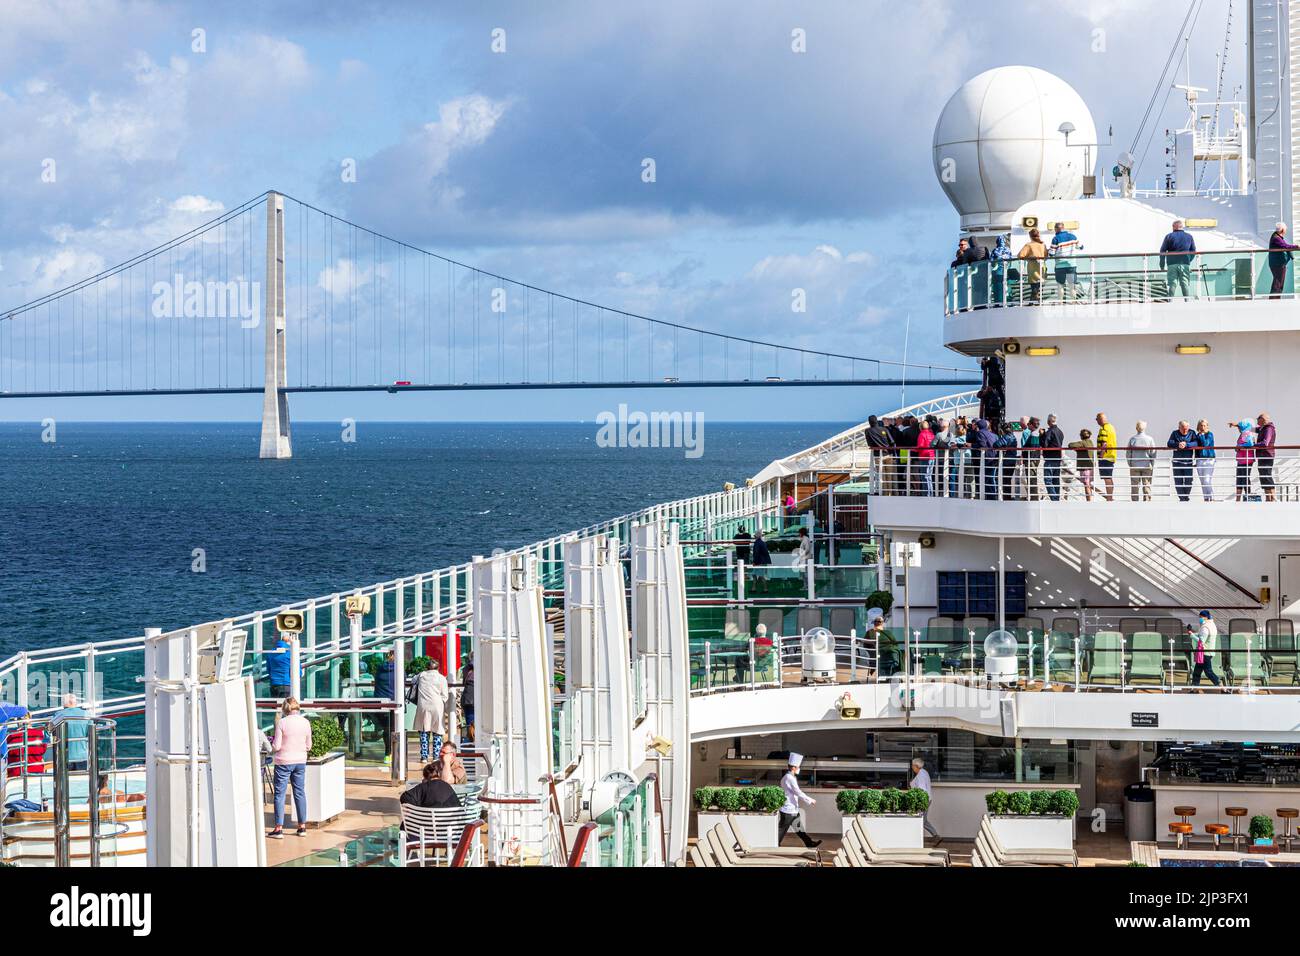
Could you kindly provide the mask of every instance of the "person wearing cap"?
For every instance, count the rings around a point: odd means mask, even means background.
[[[440,755],[446,718],[446,706],[450,696],[450,690],[446,679],[438,670],[438,661],[432,660],[429,668],[419,674],[416,680],[416,700],[417,708],[413,728],[419,732],[420,742],[420,761],[425,762],[431,759],[436,762]]]
[[[1238,428],[1239,434],[1236,444],[1236,469],[1235,500],[1239,502],[1247,499],[1250,488],[1252,466],[1255,460],[1255,436],[1253,430],[1253,423],[1246,418],[1236,423],[1229,423],[1230,427]]]
[[[788,759],[788,769],[781,781],[781,788],[785,792],[786,800],[779,812],[778,847],[783,841],[785,836],[800,813],[802,804],[812,805],[816,803],[815,799],[808,796],[799,787],[797,775],[803,759],[801,754],[790,752]],[[821,840],[813,840],[802,829],[796,832],[807,848],[815,848],[821,844]]]
[[[1193,686],[1199,685],[1202,675],[1206,676],[1215,687],[1220,686],[1220,681],[1213,668],[1213,657],[1217,649],[1217,627],[1209,610],[1202,610],[1199,615],[1200,621],[1199,631],[1195,634],[1194,655],[1195,663],[1191,682]]]

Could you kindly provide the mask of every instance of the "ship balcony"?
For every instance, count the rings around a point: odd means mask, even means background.
[[[1115,462],[1100,462],[1096,448],[1063,449],[1059,460],[1002,449],[937,452],[932,459],[919,459],[915,450],[874,456],[871,469],[872,494],[869,505],[873,523],[878,530],[948,531],[965,534],[1004,537],[1077,536],[1163,537],[1181,532],[1199,537],[1280,538],[1300,536],[1300,446],[1276,446],[1274,458],[1249,456],[1233,447],[1213,447],[1214,457],[1194,458],[1170,448],[1149,449],[1153,458],[1129,460],[1127,449],[1118,450]]]
[[[945,345],[967,354],[986,354],[1006,340],[1137,334],[1211,335],[1216,333],[1293,331],[1300,327],[1294,307],[1296,292],[1292,267],[1279,253],[1262,250],[1199,253],[1188,261],[1156,254],[1077,256],[1067,259],[986,261],[950,268],[945,277]]]
[[[984,642],[991,624],[977,630],[928,626],[911,632],[891,631],[888,643],[839,632],[827,643],[811,648],[806,635],[778,638],[763,656],[746,654],[742,661],[716,653],[712,642],[692,642],[691,741],[784,731],[917,725],[956,726],[1002,737],[1112,739],[1189,739],[1294,741],[1294,704],[1300,697],[1295,636],[1291,633],[1236,633],[1220,635],[1221,650],[1211,653],[1217,685],[1197,676],[1188,639],[1153,631],[1017,629],[1014,671],[999,658],[1000,679],[986,677]]]

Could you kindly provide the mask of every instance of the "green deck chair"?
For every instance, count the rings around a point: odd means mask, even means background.
[[[1267,684],[1269,679],[1268,663],[1265,654],[1264,641],[1256,634],[1234,633],[1229,635],[1228,646],[1228,669],[1231,684],[1244,683],[1248,678],[1256,685]],[[1250,641],[1250,650],[1248,655],[1247,648],[1248,637]]]
[[[1166,659],[1162,647],[1164,641],[1160,633],[1148,631],[1135,632],[1132,638],[1132,650],[1130,671],[1128,681],[1133,684],[1138,682],[1163,684],[1166,677]]]
[[[1123,649],[1123,634],[1117,631],[1100,631],[1095,634],[1090,668],[1088,675],[1088,683],[1111,682],[1120,683],[1122,679]]]
[[[1298,653],[1292,622],[1287,619],[1271,619],[1266,622],[1265,649],[1267,654],[1270,677],[1272,681],[1291,684],[1300,683],[1300,653]]]

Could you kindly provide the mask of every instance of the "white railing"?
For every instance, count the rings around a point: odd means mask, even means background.
[[[359,648],[364,651],[402,637],[412,637],[469,618],[470,563],[455,566],[279,606],[183,629],[215,632],[224,628],[247,629],[249,653],[244,664],[245,673],[262,666],[262,657],[275,646],[274,619],[280,611],[297,611],[304,616],[303,648],[308,652],[351,649],[345,599],[353,593],[371,597],[371,611],[361,631]],[[0,662],[0,700],[30,708],[34,715],[57,711],[63,693],[74,692],[93,714],[108,716],[136,712],[143,706],[143,694],[135,688],[135,678],[142,675],[145,638],[141,636],[21,652]],[[566,539],[603,534],[629,546],[632,525],[657,521],[678,524],[681,539],[696,543],[683,546],[688,554],[705,550],[714,537],[730,538],[728,523],[779,512],[779,488],[773,482],[660,504],[512,550],[508,554],[536,558],[545,585],[562,586],[562,544]],[[100,693],[102,687],[112,687],[111,693]]]
[[[1115,449],[1110,460],[1096,447],[1054,449],[982,448],[968,446],[933,450],[930,458],[915,449],[898,449],[876,457],[871,468],[872,491],[881,495],[1015,501],[1121,501],[1240,502],[1300,501],[1300,453],[1295,446],[1277,446],[1272,457],[1232,446],[1145,449],[1135,455],[1126,448]]]

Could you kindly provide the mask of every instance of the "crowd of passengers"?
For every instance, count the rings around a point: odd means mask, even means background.
[[[918,417],[869,418],[865,439],[877,461],[882,494],[1017,500],[1058,500],[1078,482],[1086,500],[1115,500],[1115,463],[1125,456],[1131,501],[1150,501],[1158,445],[1144,421],[1136,421],[1134,432],[1123,445],[1104,411],[1096,414],[1097,430],[1081,428],[1077,440],[1068,441],[1054,414],[1047,416],[1045,424],[1035,416],[999,423],[986,419]],[[1276,428],[1268,412],[1262,412],[1252,421],[1244,418],[1227,426],[1237,431],[1233,451],[1217,444],[1209,422],[1201,418],[1193,428],[1188,420],[1179,421],[1165,443],[1171,462],[1174,492],[1181,501],[1190,501],[1197,481],[1205,501],[1214,501],[1213,477],[1220,454],[1235,455],[1235,501],[1255,500],[1251,493],[1253,473],[1266,500],[1275,500]]]
[[[976,271],[987,269],[994,303],[1004,303],[1007,284],[1022,279],[1030,292],[1025,304],[1041,303],[1046,263],[1051,261],[1055,279],[1063,297],[1072,297],[1079,276],[1073,257],[1084,250],[1077,235],[1069,230],[1064,222],[1056,222],[1050,245],[1044,242],[1037,227],[1028,230],[1028,239],[1018,252],[1012,253],[1009,235],[997,235],[993,248],[989,248],[967,238],[961,238],[951,268],[974,266]],[[1198,254],[1194,238],[1185,228],[1182,220],[1174,220],[1159,249],[1160,267],[1165,271],[1168,296],[1197,297],[1192,277],[1192,266]],[[1270,298],[1279,298],[1285,288],[1287,273],[1295,250],[1300,248],[1286,240],[1286,223],[1278,221],[1268,243],[1268,263],[1272,278]],[[986,305],[987,284],[981,281],[972,288],[973,306]]]

